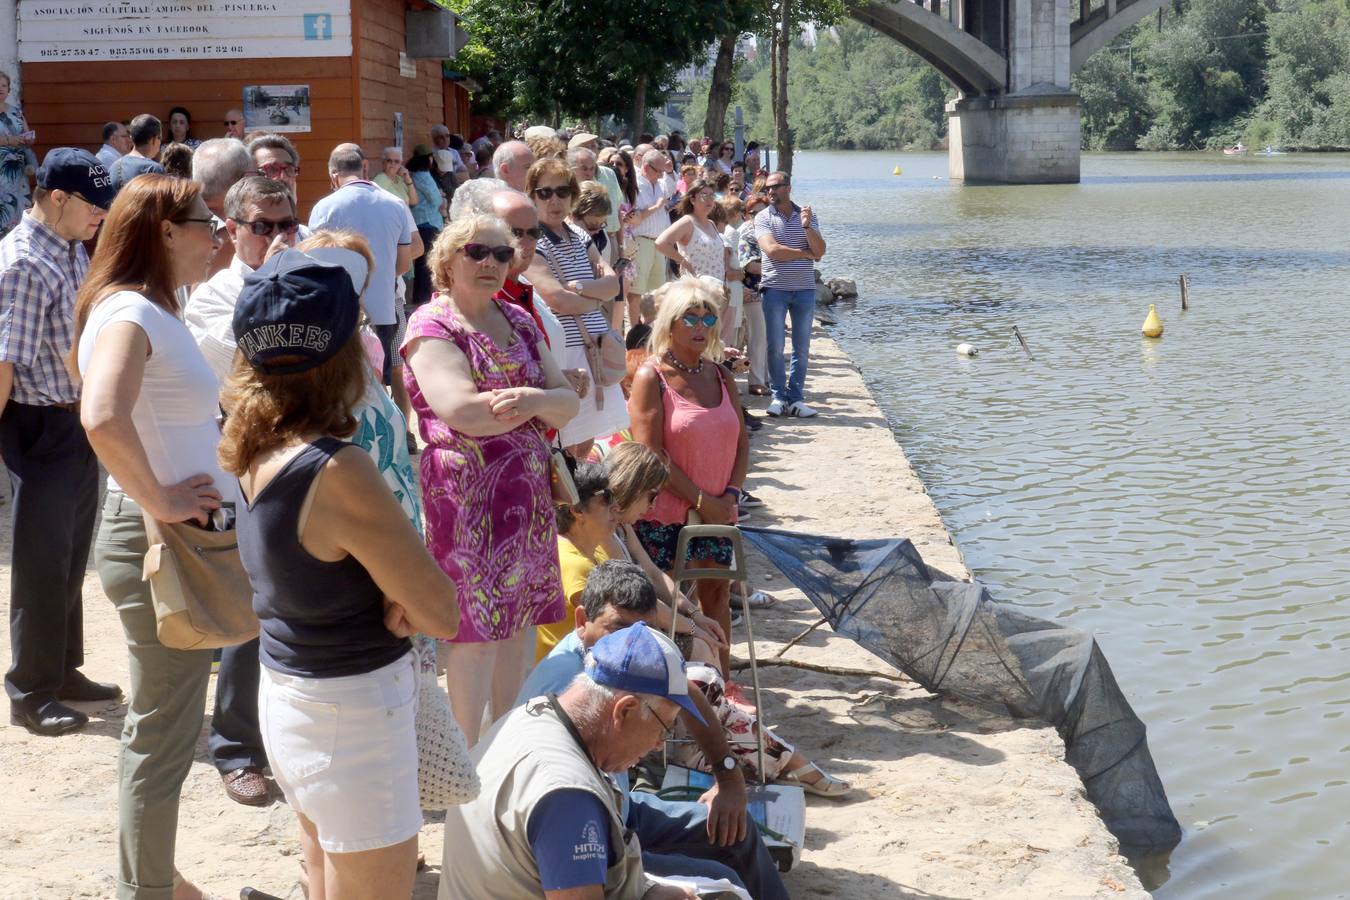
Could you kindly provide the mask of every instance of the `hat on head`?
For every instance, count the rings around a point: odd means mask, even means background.
[[[707,723],[690,698],[684,660],[676,646],[663,634],[640,622],[600,638],[588,653],[585,670],[594,682],[620,691],[666,698],[677,704],[703,724]]]
[[[85,150],[67,147],[59,147],[48,151],[37,173],[37,187],[47,190],[59,190],[69,193],[78,193],[87,201],[106,210],[112,203],[116,195],[111,176],[101,162],[92,154]]]
[[[455,165],[457,154],[453,151],[445,149],[443,150],[436,150],[433,157],[438,167],[442,173],[449,173]]]
[[[523,139],[540,138],[553,138],[557,136],[556,130],[546,125],[535,125],[526,129],[523,135]]]
[[[427,156],[431,156],[435,149],[425,143],[419,143],[413,148],[411,156],[414,157]]]
[[[598,142],[599,139],[597,135],[585,132],[579,132],[571,137],[568,144],[568,149],[573,149],[592,142]]]
[[[358,290],[347,267],[289,248],[266,261],[259,269],[247,275],[232,318],[236,343],[253,369],[268,375],[295,374],[313,369],[335,356],[356,331],[360,313]],[[276,366],[274,359],[299,356],[299,360]]]

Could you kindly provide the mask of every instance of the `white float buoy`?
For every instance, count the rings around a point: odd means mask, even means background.
[[[957,344],[956,351],[959,354],[967,357],[974,357],[978,355],[979,351],[978,349],[969,343],[963,343]]]

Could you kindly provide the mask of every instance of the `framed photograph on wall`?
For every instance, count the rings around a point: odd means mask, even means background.
[[[310,90],[308,85],[256,85],[243,88],[243,107],[246,131],[263,130],[280,133],[311,132],[311,117]]]

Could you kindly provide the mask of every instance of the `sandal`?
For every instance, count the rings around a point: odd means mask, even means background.
[[[752,396],[768,396],[772,393],[768,387],[760,385],[751,385],[749,388],[749,394]]]
[[[756,590],[747,597],[745,602],[752,609],[760,609],[772,606],[778,602],[777,598],[760,590]]]
[[[793,784],[800,787],[806,792],[814,795],[831,799],[839,799],[852,791],[852,785],[831,775],[812,762],[792,771],[782,774],[775,780],[779,783]],[[819,778],[814,781],[806,781],[801,777],[812,771],[818,772]]]

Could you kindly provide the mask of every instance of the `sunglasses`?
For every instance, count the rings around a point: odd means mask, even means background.
[[[227,127],[235,125],[240,124],[240,120],[224,120],[223,124]]]
[[[707,328],[711,328],[715,326],[718,321],[718,316],[710,313],[700,316],[691,313],[687,313],[681,317],[680,321],[689,328],[693,328],[700,324]]]
[[[238,225],[247,227],[250,232],[257,236],[270,236],[278,231],[288,235],[294,233],[300,225],[299,219],[289,218],[279,221],[256,220],[252,221],[235,220]]]
[[[297,175],[299,170],[297,166],[291,164],[277,163],[273,163],[258,167],[256,171],[257,174],[275,179]]]
[[[547,201],[556,196],[558,199],[565,200],[569,199],[573,193],[572,189],[569,185],[565,185],[554,188],[548,187],[536,188],[533,193],[536,198]]]
[[[517,239],[528,238],[534,241],[538,241],[541,237],[543,232],[542,228],[536,226],[524,229],[513,227],[510,229],[512,236]]]
[[[788,185],[785,181],[781,183],[767,184],[765,186],[766,190],[772,191],[773,190],[780,189],[788,187]]]
[[[483,263],[490,255],[499,263],[504,264],[509,262],[514,257],[515,249],[507,245],[492,247],[486,244],[474,242],[466,244],[461,248],[464,254],[474,262]]]

